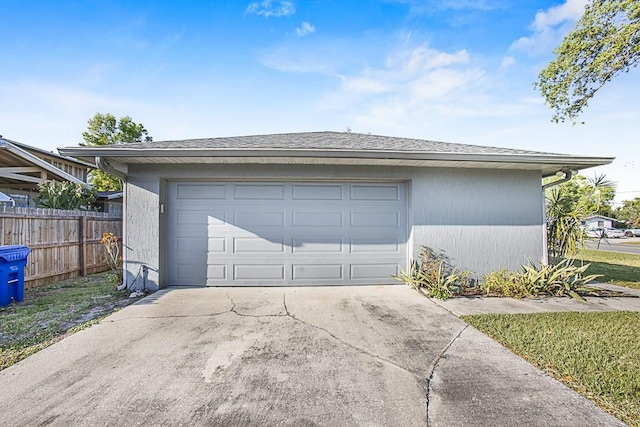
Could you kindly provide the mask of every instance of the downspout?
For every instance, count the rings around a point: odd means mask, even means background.
[[[96,165],[101,169],[119,178],[122,182],[123,197],[122,220],[122,246],[123,244],[122,253],[123,262],[122,266],[123,270],[125,265],[127,265],[127,261],[128,255],[126,249],[126,243],[125,245],[127,235],[126,230],[126,216],[127,184],[127,175],[114,168],[106,161],[101,157],[95,157]],[[123,271],[123,281],[117,288],[118,292],[127,289],[127,281],[126,272]]]
[[[111,166],[108,161],[104,160],[103,158],[98,156],[98,157],[94,158],[96,159],[96,165],[101,169],[107,172],[112,175],[116,176],[124,182],[126,182],[127,177],[125,173],[119,171]]]
[[[546,265],[549,262],[548,257],[547,219],[546,216],[546,202],[545,191],[548,189],[566,182],[570,180],[576,172],[570,169],[566,168],[559,171],[558,173],[563,173],[564,175],[561,179],[548,183],[542,186],[543,216],[543,222],[544,226],[543,233],[543,261]]]
[[[546,189],[547,189],[557,185],[561,184],[570,180],[575,174],[575,172],[570,169],[563,169],[558,173],[563,173],[564,177],[558,180],[549,183],[542,186],[543,193]]]

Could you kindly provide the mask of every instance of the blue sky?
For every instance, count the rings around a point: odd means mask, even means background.
[[[0,41],[0,135],[49,150],[79,143],[88,119],[98,112],[130,117],[144,124],[155,140],[326,130],[357,132],[595,156],[616,156],[615,164],[594,170],[618,182],[618,200],[640,197],[640,68],[618,77],[598,93],[582,118],[586,125],[551,124],[551,113],[532,86],[539,71],[552,59],[553,50],[582,13],[586,0],[547,1],[461,0],[169,1],[15,1],[0,2],[3,35]]]

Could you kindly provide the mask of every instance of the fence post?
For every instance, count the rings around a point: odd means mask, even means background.
[[[79,237],[80,249],[79,253],[80,263],[80,276],[87,276],[87,259],[88,219],[85,215],[79,217]]]

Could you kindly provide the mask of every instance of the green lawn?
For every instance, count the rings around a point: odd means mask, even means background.
[[[630,425],[640,426],[640,332],[640,313],[632,312],[577,313],[572,312],[505,315],[479,315],[462,317],[464,320],[498,341],[514,352],[575,390]]]
[[[597,281],[605,282],[636,289],[640,289],[640,255],[617,252],[604,251],[588,249],[581,250],[576,259],[591,263],[591,265],[586,274],[601,274],[604,276]]]
[[[0,308],[0,371],[74,332],[94,323],[100,318],[136,301],[128,298],[126,292],[118,292],[115,285],[108,280],[108,274],[104,273],[63,281],[52,285],[25,289],[24,302],[11,304]]]

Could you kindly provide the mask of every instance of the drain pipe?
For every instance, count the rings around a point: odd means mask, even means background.
[[[558,172],[558,174],[562,173],[565,176],[559,180],[553,181],[542,186],[542,188],[543,192],[549,188],[559,185],[570,180],[577,172],[567,168],[568,169],[563,169]]]

